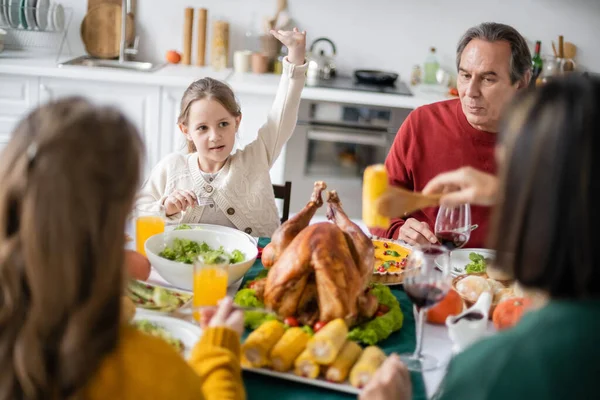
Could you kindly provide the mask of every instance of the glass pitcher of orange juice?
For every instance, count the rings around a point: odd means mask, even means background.
[[[207,263],[204,257],[200,255],[194,263],[193,280],[193,304],[194,308],[209,306],[216,306],[220,300],[227,296],[227,291],[229,260],[224,259],[218,263]],[[196,312],[194,315],[197,320],[199,320],[199,316]]]
[[[156,234],[163,233],[165,229],[166,212],[164,206],[155,204],[145,205],[136,207],[134,214],[135,218],[136,244],[136,250],[141,254],[146,255],[144,246],[147,239]]]

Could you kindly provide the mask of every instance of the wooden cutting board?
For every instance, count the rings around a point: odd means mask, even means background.
[[[88,11],[81,25],[81,37],[86,50],[91,56],[101,58],[115,58],[119,56],[121,27],[121,6],[119,5],[105,3],[97,6]],[[128,15],[127,25],[126,40],[128,46],[132,43],[134,36],[134,23],[132,15]]]

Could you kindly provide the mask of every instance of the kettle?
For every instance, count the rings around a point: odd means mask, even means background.
[[[323,37],[313,40],[310,48],[310,52],[308,56],[309,62],[308,61],[307,80],[311,81],[322,80],[327,80],[335,77],[335,70],[336,72],[335,62],[336,48],[334,43],[330,39]],[[326,55],[324,51],[320,50],[318,54],[315,54],[315,45],[320,42],[326,42],[330,44],[332,51],[332,55]]]

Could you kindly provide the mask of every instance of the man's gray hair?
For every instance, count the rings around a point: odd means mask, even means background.
[[[531,54],[526,41],[522,35],[515,29],[511,26],[499,23],[487,22],[470,28],[462,37],[458,43],[456,57],[457,70],[459,69],[462,54],[466,46],[474,39],[481,39],[489,42],[506,41],[510,44],[511,51],[510,68],[510,73],[511,83],[515,83],[523,78],[527,71],[531,70]]]

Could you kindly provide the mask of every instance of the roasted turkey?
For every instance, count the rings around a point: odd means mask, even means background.
[[[323,203],[321,196],[326,187],[325,182],[316,182],[309,202],[302,211],[286,222],[273,234],[272,241],[263,251],[263,264],[270,269],[268,275],[263,282],[259,282],[254,286],[261,289],[256,291],[267,307],[275,311],[282,317],[295,316],[301,323],[311,325],[317,321],[328,321],[342,317],[350,325],[355,324],[362,317],[371,318],[377,310],[377,301],[367,290],[374,263],[374,248],[372,242],[359,227],[350,220],[343,210],[336,191],[328,192],[327,216],[330,221],[308,225],[316,211]]]

